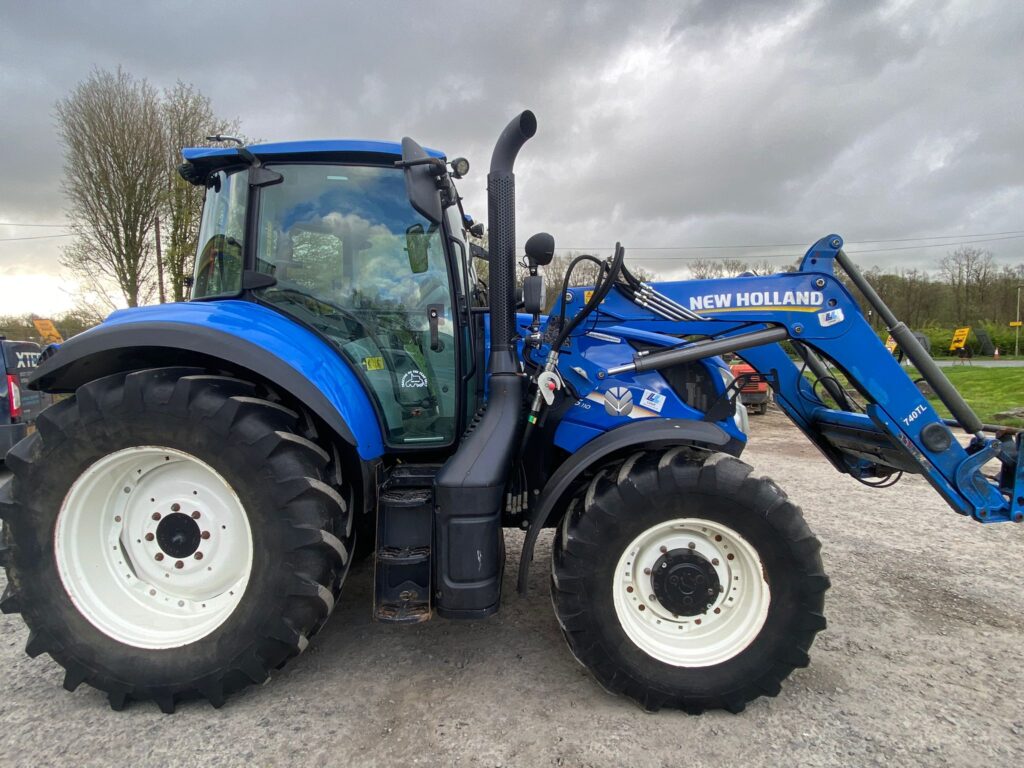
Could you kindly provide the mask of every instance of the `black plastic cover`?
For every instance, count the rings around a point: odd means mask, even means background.
[[[501,522],[506,483],[511,469],[514,448],[518,445],[522,407],[522,379],[517,375],[498,375],[491,378],[487,410],[475,429],[466,436],[457,453],[449,459],[438,475],[435,483],[434,574],[435,604],[438,614],[451,618],[478,618],[495,612],[499,608],[504,557]]]

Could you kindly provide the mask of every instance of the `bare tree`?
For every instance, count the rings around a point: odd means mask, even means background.
[[[90,325],[96,325],[102,322],[106,317],[119,308],[109,287],[103,284],[97,275],[78,274],[78,288],[74,295],[74,306],[72,312],[86,321]]]
[[[181,151],[184,147],[209,145],[205,137],[212,135],[237,133],[237,121],[220,120],[215,116],[210,99],[191,85],[178,81],[174,87],[165,90],[162,106],[166,192],[161,209],[158,231],[164,230],[163,251],[157,255],[170,287],[171,301],[183,301],[186,297],[186,281],[193,269],[204,190],[183,180],[176,171],[181,162]]]
[[[152,297],[152,236],[165,182],[160,106],[157,91],[144,80],[137,80],[119,68],[116,72],[96,70],[56,105],[58,130],[65,149],[65,173],[63,187],[70,204],[69,215],[77,241],[65,251],[61,262],[81,279],[113,282],[118,286],[129,306],[137,306]]]
[[[990,317],[991,313],[986,311],[985,299],[995,277],[996,268],[992,254],[977,248],[963,246],[945,256],[940,263],[940,273],[950,288],[952,295],[955,320],[959,325]]]
[[[747,262],[735,258],[705,259],[694,259],[689,266],[690,273],[694,279],[708,279],[734,276],[749,270],[750,268]]]

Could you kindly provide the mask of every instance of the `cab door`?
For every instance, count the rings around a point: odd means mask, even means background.
[[[403,172],[395,167],[324,164],[286,164],[267,166],[283,174],[283,182],[259,190],[256,269],[276,278],[275,284],[256,292],[259,298],[312,327],[331,340],[360,374],[377,407],[387,444],[396,447],[440,447],[453,444],[459,420],[460,382],[453,292],[443,231],[412,208],[407,198]]]

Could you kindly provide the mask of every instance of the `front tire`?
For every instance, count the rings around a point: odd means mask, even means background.
[[[352,514],[336,488],[337,470],[300,415],[266,397],[252,383],[190,369],[162,368],[110,376],[82,386],[74,396],[41,413],[37,432],[17,445],[7,457],[13,477],[0,513],[4,520],[8,590],[2,606],[6,612],[20,611],[31,632],[26,650],[32,657],[47,651],[66,671],[64,685],[70,691],[84,682],[107,693],[112,708],[120,709],[131,699],[153,700],[168,713],[180,699],[204,696],[219,707],[227,694],[268,678],[269,672],[301,652],[330,615],[349,564],[352,541]]]
[[[808,652],[817,632],[824,628],[823,602],[829,583],[820,558],[820,546],[797,509],[770,479],[750,477],[751,467],[729,456],[681,448],[640,453],[598,471],[584,493],[572,500],[555,537],[553,549],[552,598],[563,633],[574,655],[608,691],[628,696],[650,711],[671,706],[694,714],[718,707],[737,713],[759,695],[775,696],[792,669],[808,665]]]

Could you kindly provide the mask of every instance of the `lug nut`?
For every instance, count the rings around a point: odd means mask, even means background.
[[[180,569],[184,567],[184,565],[183,561],[179,560],[175,562],[175,567],[176,569]]]
[[[180,511],[180,504],[174,502],[171,506],[171,510],[172,512],[176,512]]]
[[[694,622],[695,624],[699,625],[701,624],[701,620],[700,618],[696,618]]]
[[[627,586],[626,589],[627,593],[632,593],[634,590],[632,586]]]
[[[727,559],[731,561],[732,560],[734,559],[734,555],[732,553],[728,553],[730,554],[727,554]]]
[[[652,572],[650,568],[645,568],[643,572],[644,572],[645,575],[650,575]]]
[[[714,566],[718,566],[720,563],[720,561],[716,558],[715,557],[712,561],[712,565]]]
[[[198,511],[193,511],[191,515],[192,519],[199,519],[200,517],[200,512]]]
[[[692,550],[696,548],[696,546],[695,542],[689,542],[688,547],[688,548]]]
[[[660,552],[663,554],[667,553],[668,551],[667,546],[662,545],[660,548]]]
[[[645,611],[646,609],[644,605],[642,604],[638,606],[640,611]]]
[[[722,541],[722,537],[721,535],[717,535],[714,537],[716,542],[720,542]]]
[[[114,517],[115,522],[120,523],[122,520],[121,515],[120,517],[119,515]]]
[[[161,519],[161,514],[158,512],[154,512],[151,517],[155,521],[157,521]]]
[[[144,537],[146,541],[153,541],[155,537],[153,533],[147,533]]]
[[[209,531],[203,531],[201,534],[201,538],[205,540],[209,539],[211,535]]]
[[[161,561],[165,558],[164,557],[163,553],[159,552],[155,554],[155,560],[157,561]]]
[[[202,560],[203,558],[203,554],[201,551],[197,551],[193,557],[197,560]]]
[[[721,608],[717,608],[717,606],[714,610],[715,615],[716,614],[720,614],[721,612]]]

